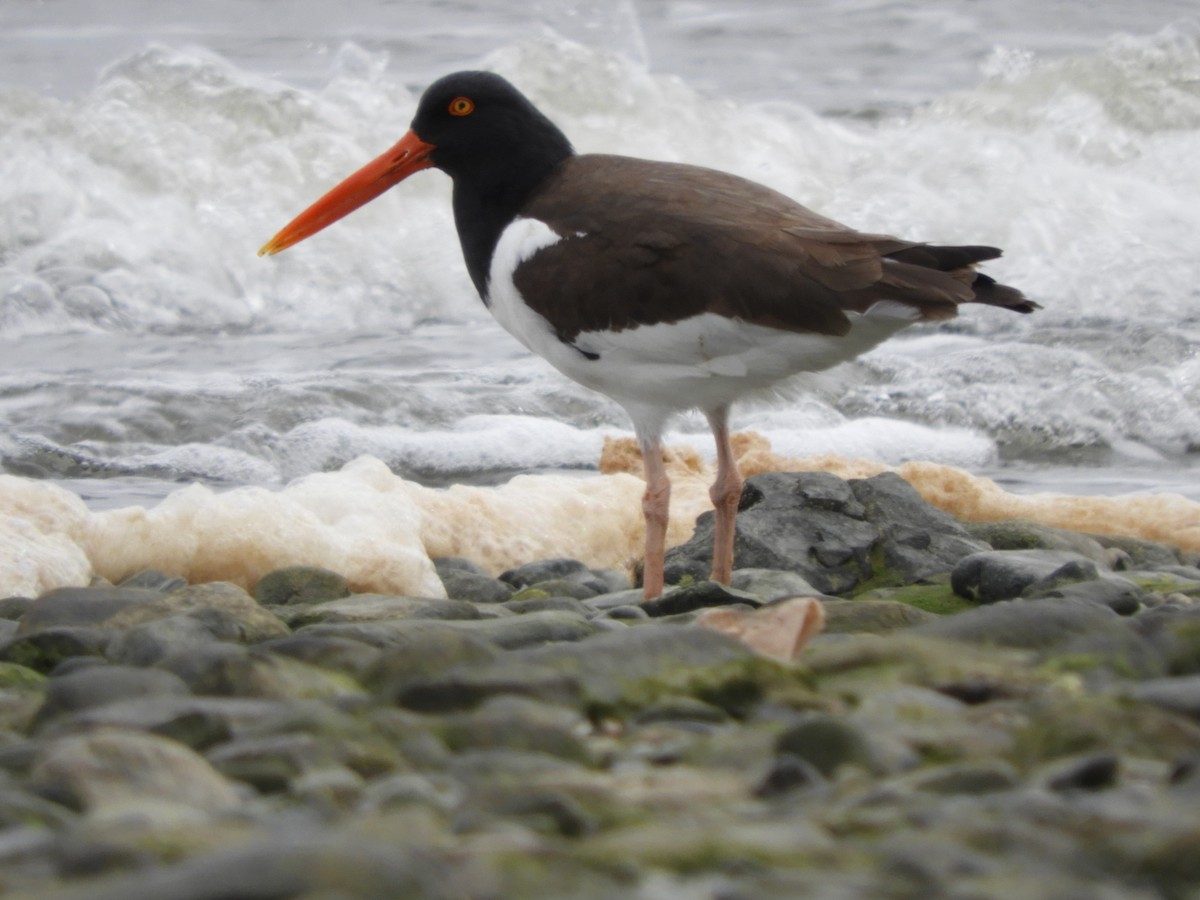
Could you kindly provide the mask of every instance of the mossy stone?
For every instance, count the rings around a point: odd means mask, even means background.
[[[255,587],[254,596],[259,603],[265,605],[281,605],[319,602],[343,598],[351,594],[346,579],[341,575],[323,568],[306,566],[291,566],[272,571],[261,578]]]
[[[843,765],[857,765],[871,772],[877,771],[878,766],[866,737],[858,727],[842,718],[825,714],[815,713],[807,716],[780,734],[776,747],[780,755],[790,755],[806,761],[812,765],[827,778]]]

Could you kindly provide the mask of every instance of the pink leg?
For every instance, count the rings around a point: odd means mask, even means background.
[[[664,586],[664,566],[666,531],[668,522],[671,486],[663,460],[661,440],[657,434],[649,437],[639,436],[639,443],[643,459],[646,488],[643,498],[643,509],[646,531],[643,571],[643,594],[645,601],[661,596]]]
[[[743,482],[734,460],[727,420],[729,411],[726,406],[708,412],[707,416],[715,440],[717,455],[717,477],[709,492],[715,509],[713,561],[711,579],[728,585],[732,577],[736,515],[742,491]]]

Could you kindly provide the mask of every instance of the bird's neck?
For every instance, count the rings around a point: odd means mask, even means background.
[[[488,279],[493,255],[501,234],[550,175],[573,151],[564,138],[561,144],[541,147],[538,152],[504,159],[504,164],[473,170],[468,174],[451,174],[454,179],[453,207],[456,225],[469,274],[484,303],[488,303]]]

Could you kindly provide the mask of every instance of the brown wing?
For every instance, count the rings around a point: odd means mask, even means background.
[[[568,158],[523,209],[521,215],[542,220],[565,239],[538,252],[518,267],[513,278],[529,305],[560,323],[559,335],[569,342],[580,332],[677,321],[706,311],[788,330],[838,335],[849,331],[848,311],[861,312],[883,298],[910,304],[926,319],[952,318],[959,303],[975,300],[973,262],[999,255],[993,248],[931,248],[887,236],[857,232],[811,211],[779,193],[739,177],[704,168],[614,156],[588,155]]]

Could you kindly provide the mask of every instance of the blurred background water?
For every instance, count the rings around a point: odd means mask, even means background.
[[[365,2],[0,1],[0,471],[64,483],[98,507],[152,502],[183,482],[273,485],[371,453],[403,475],[431,484],[498,481],[517,471],[593,469],[604,436],[629,433],[622,411],[531,357],[491,321],[465,275],[450,214],[448,179],[427,172],[284,256],[259,260],[256,248],[321,192],[387,147],[405,130],[423,85],[454,68],[490,67],[514,81],[566,130],[578,149],[682,160],[739,172],[854,226],[922,240],[997,244],[1006,254],[987,271],[1033,295],[1046,308],[1030,318],[971,307],[956,322],[910,331],[856,362],[785,388],[777,402],[741,408],[734,426],[762,431],[780,452],[939,460],[989,475],[1015,489],[1095,493],[1166,488],[1200,499],[1200,252],[1200,31],[1188,2],[985,3],[978,0],[795,2]],[[702,419],[682,417],[673,438],[709,452]]]

